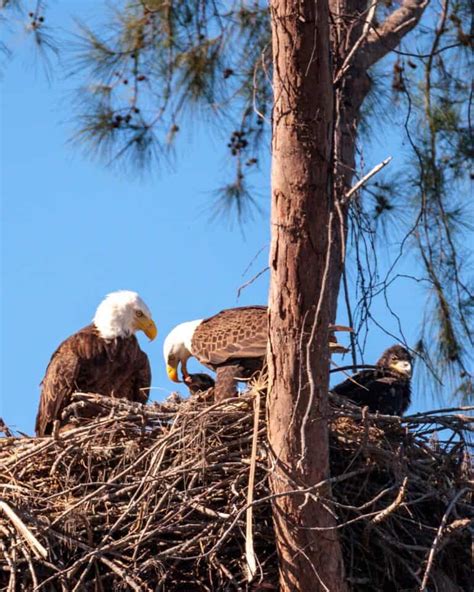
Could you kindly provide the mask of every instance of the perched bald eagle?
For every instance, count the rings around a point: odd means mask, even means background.
[[[358,405],[363,406],[368,406],[371,412],[392,415],[403,415],[410,405],[411,399],[411,387],[410,382],[412,370],[412,358],[407,349],[400,345],[394,345],[386,350],[377,362],[376,368],[359,372],[330,390],[335,393],[348,398]]]
[[[157,336],[157,330],[149,309],[137,293],[129,291],[118,291],[108,295],[98,307],[92,323],[63,341],[52,356],[41,384],[42,389],[35,429],[38,436],[50,435],[55,419],[61,419],[62,410],[70,403],[71,395],[75,392],[91,392],[143,403],[147,401],[151,382],[151,371],[147,355],[140,348],[134,332],[141,330],[152,340]]]
[[[212,317],[186,322],[175,327],[166,338],[164,344],[164,356],[169,378],[175,382],[180,382],[178,375],[178,367],[180,363],[184,381],[187,382],[189,374],[186,365],[189,358],[194,357],[202,364],[216,372],[215,399],[218,401],[236,394],[236,384],[238,380],[246,380],[263,367],[267,346],[268,322],[268,309],[264,306],[248,306],[223,310]],[[330,346],[333,351],[347,351],[332,338]],[[346,328],[332,327],[332,330]]]

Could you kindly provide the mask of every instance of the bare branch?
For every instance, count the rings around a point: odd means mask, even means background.
[[[0,501],[0,510],[2,510],[13,524],[19,533],[25,538],[34,554],[47,559],[48,554],[48,550],[42,545],[16,513],[13,510],[5,501]]]
[[[380,26],[373,30],[367,37],[366,41],[360,48],[355,62],[355,66],[367,69],[383,58],[386,54],[396,48],[404,36],[416,26],[429,2],[429,0],[404,0],[403,4],[389,16]]]
[[[346,203],[355,192],[359,189],[372,177],[388,164],[391,162],[392,158],[393,157],[389,156],[380,163],[374,167],[371,171],[356,183],[347,193],[344,198],[343,203]]]
[[[375,15],[377,6],[377,0],[370,5],[368,9],[367,19],[364,24],[363,30],[361,36],[359,37],[346,57],[342,66],[336,75],[334,82],[336,86],[338,83],[345,74],[350,67],[353,59],[357,54],[360,47],[368,37]]]

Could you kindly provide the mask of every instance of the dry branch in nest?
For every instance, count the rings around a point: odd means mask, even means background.
[[[278,578],[269,488],[264,391],[257,405],[256,386],[241,397],[215,404],[198,395],[182,402],[178,396],[165,403],[143,406],[86,394],[74,395],[74,415],[92,404],[102,415],[83,425],[44,439],[7,436],[0,440],[1,499],[0,514],[0,587],[10,592],[18,590],[72,591],[131,590],[276,590]],[[470,589],[470,528],[473,516],[465,434],[472,428],[463,408],[451,413],[419,414],[404,418],[374,416],[334,397],[331,420],[331,484],[351,589],[366,592],[426,590],[458,591]],[[311,488],[309,495],[318,494],[318,487]]]

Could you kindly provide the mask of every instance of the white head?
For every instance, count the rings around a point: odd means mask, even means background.
[[[163,351],[168,375],[171,380],[175,382],[180,382],[178,374],[178,366],[181,362],[181,370],[185,379],[188,375],[186,365],[187,360],[192,356],[192,339],[195,329],[202,322],[202,318],[198,320],[186,322],[176,326],[168,335],[164,342]]]
[[[152,319],[151,312],[143,301],[136,292],[130,291],[122,290],[111,293],[101,302],[96,311],[93,321],[100,334],[103,338],[108,340],[133,335],[136,331],[141,330],[152,340],[156,337],[157,333],[156,326]]]

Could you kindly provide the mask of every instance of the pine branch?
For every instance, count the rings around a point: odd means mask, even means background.
[[[422,16],[425,9],[429,5],[429,0],[404,0],[401,6],[386,18],[384,22],[369,33],[365,42],[361,45],[354,63],[356,67],[366,70],[379,61],[388,53],[397,47],[405,35],[417,25]]]

